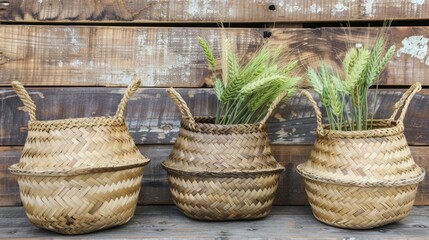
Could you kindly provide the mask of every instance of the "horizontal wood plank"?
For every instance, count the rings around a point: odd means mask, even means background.
[[[299,52],[299,57],[304,65],[318,66],[321,59],[326,62],[332,67],[337,69],[342,67],[342,62],[346,51],[350,46],[354,46],[358,47],[373,44],[381,30],[380,28],[331,28],[309,29],[285,29],[277,28],[272,30],[272,45],[284,44],[289,48]],[[429,55],[427,50],[429,45],[429,27],[392,27],[387,31],[388,36],[387,43],[388,46],[395,45],[396,51],[386,69],[380,77],[379,84],[384,85],[410,85],[416,82],[420,82],[424,85],[429,85],[429,79],[426,77],[429,73]]]
[[[115,88],[27,88],[38,107],[37,115],[39,120],[48,120],[113,115],[125,89]],[[165,89],[153,88],[149,89],[139,89],[128,105],[126,112],[126,119],[129,130],[136,144],[163,144],[174,143],[179,130],[180,120],[179,112],[173,103],[166,95]],[[306,98],[297,94],[285,103],[278,107],[269,121],[268,132],[271,141],[275,144],[313,144],[315,137],[315,115]],[[24,110],[23,105],[11,88],[0,88],[0,145],[23,145],[27,134],[27,127],[28,115]],[[415,97],[410,106],[405,121],[406,136],[410,145],[429,145],[429,129],[426,125],[429,121],[429,112],[425,111],[429,103],[429,90],[424,89]],[[216,98],[211,89],[178,89],[191,109],[195,116],[210,115],[215,114]],[[376,118],[387,118],[391,115],[394,102],[398,101],[404,90],[385,89],[380,91],[376,105]]]
[[[319,222],[313,217],[310,207],[299,206],[273,207],[269,216],[261,220],[251,221],[231,221],[217,222],[197,221],[186,217],[173,206],[142,206],[137,208],[134,217],[125,225],[101,231],[72,237],[74,238],[107,239],[224,239],[354,239],[358,240],[363,239],[367,240],[384,239],[402,240],[409,239],[423,240],[427,239],[427,235],[429,207],[414,207],[409,216],[399,222],[373,229],[362,231],[344,229],[332,227]],[[66,236],[40,229],[30,224],[22,207],[2,207],[0,211],[0,238],[27,239],[37,239],[64,238]]]
[[[292,145],[273,145],[272,150],[278,162],[287,168],[282,174],[274,205],[307,205],[308,203],[304,188],[303,179],[296,171],[296,165],[304,162],[308,159],[312,146],[308,145],[300,145],[296,146]],[[140,193],[139,204],[172,204],[166,173],[161,167],[160,162],[166,160],[172,149],[172,145],[140,145],[139,148],[143,154],[151,159],[150,164],[146,167],[142,183],[142,188]],[[19,190],[15,177],[8,172],[7,167],[19,161],[20,154],[23,147],[0,147],[0,159],[2,159],[0,166],[0,206],[12,206],[20,205]],[[417,164],[429,171],[429,163],[428,159],[429,153],[429,147],[411,147],[412,154]],[[426,178],[419,186],[415,204],[418,205],[429,205],[429,178]]]
[[[192,87],[203,86],[209,75],[206,62],[197,41],[198,36],[208,37],[214,45],[218,38],[219,29],[167,28],[83,27],[47,26],[0,26],[0,49],[3,53],[0,65],[0,85],[9,85],[12,80],[22,81],[26,85],[33,85],[93,86],[97,85],[108,86],[124,86],[135,76],[141,77],[144,86],[175,86]],[[238,42],[238,51],[244,54],[248,51],[256,49],[262,43],[262,29],[237,29],[232,31],[233,38]]]
[[[212,0],[208,1],[200,0],[168,1],[142,0],[76,0],[72,1],[50,0],[5,0],[0,3],[0,21],[51,21],[62,22],[66,21],[81,22],[135,22],[139,23],[158,22],[273,22],[342,21],[400,19],[426,19],[429,11],[429,7],[427,1],[392,0],[374,1],[354,1],[347,0],[329,1],[325,0],[317,1],[302,0],[298,1],[268,0]]]
[[[150,87],[199,87],[212,85],[206,61],[197,41],[197,35],[206,38],[214,48],[215,55],[219,56],[219,47],[220,29],[214,28],[135,27],[45,26],[0,25],[0,49],[3,53],[0,57],[0,86],[9,86],[12,80],[22,81],[25,85],[40,86],[124,86],[135,76],[141,77],[142,85]],[[363,44],[367,35],[374,37],[381,28],[374,28],[370,31],[366,28],[354,28],[346,38],[345,30],[341,28],[299,29],[276,28],[271,30],[270,42],[274,45],[284,45],[285,49],[292,51],[291,59],[301,59],[303,64],[316,64],[315,60],[326,59],[332,66],[339,66],[347,44]],[[420,81],[424,85],[429,85],[429,56],[427,51],[429,42],[429,27],[391,27],[389,44],[396,44],[397,50],[385,73],[381,77],[380,82],[384,85],[410,85],[414,82]],[[234,28],[227,30],[240,56],[244,58],[261,46],[265,29],[259,28],[238,29]]]

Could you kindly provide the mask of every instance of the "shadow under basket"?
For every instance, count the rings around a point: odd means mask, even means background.
[[[344,228],[359,229],[368,229],[384,225],[401,220],[408,215],[413,205],[416,196],[418,183],[424,179],[425,170],[416,165],[413,159],[404,134],[403,119],[409,104],[415,93],[421,89],[420,84],[415,84],[404,94],[399,102],[395,104],[395,111],[390,119],[375,120],[367,125],[372,124],[372,129],[363,131],[331,131],[327,125],[322,125],[322,118],[321,113],[311,96],[307,91],[302,92],[308,97],[316,112],[317,122],[317,138],[308,161],[298,166],[297,170],[305,179],[305,188],[314,216],[319,220],[330,225]],[[402,107],[402,112],[397,120],[396,117]]]
[[[193,117],[182,98],[176,91],[169,89],[168,94],[178,106],[182,116],[180,131],[172,152],[167,160],[162,163],[163,168],[168,172],[168,177],[173,200],[177,207],[188,217],[201,220],[223,220],[256,219],[267,216],[270,212],[278,185],[280,174],[284,169],[274,158],[270,148],[265,122],[271,112],[281,99],[275,101],[269,111],[266,118],[257,124],[247,124],[225,125],[214,124],[214,117]]]
[[[144,167],[149,161],[139,151],[130,135],[126,126],[123,113],[128,100],[140,85],[140,80],[135,80],[128,88],[122,100],[114,117],[100,117],[42,121],[36,120],[36,106],[24,88],[20,83],[14,81],[13,86],[29,113],[28,134],[19,163],[12,165],[9,169],[12,173],[18,175],[18,181],[22,203],[30,222],[39,227],[65,234],[80,234],[120,225],[129,221],[134,214],[139,194]]]

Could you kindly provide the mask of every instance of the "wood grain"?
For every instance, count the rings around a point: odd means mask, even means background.
[[[141,77],[144,86],[179,86],[190,87],[203,86],[209,75],[202,52],[197,42],[197,36],[206,36],[214,45],[218,38],[219,29],[169,28],[134,28],[112,27],[75,27],[53,26],[0,26],[0,39],[3,62],[0,66],[0,85],[9,85],[12,80],[22,81],[26,85],[38,85],[89,86],[100,85],[107,86],[118,85],[125,86],[135,76]],[[262,43],[262,29],[238,29],[233,31],[233,37],[238,44],[238,51],[244,54],[248,51],[253,51]]]
[[[115,88],[27,88],[38,107],[37,115],[39,119],[46,120],[113,115],[125,89]],[[159,144],[174,143],[179,128],[180,120],[179,112],[173,103],[166,95],[165,89],[151,88],[149,89],[139,89],[128,105],[126,112],[126,121],[133,138],[137,144]],[[315,135],[315,115],[306,98],[297,94],[278,108],[269,121],[268,133],[273,144],[313,144]],[[27,128],[28,114],[23,111],[22,104],[11,88],[0,88],[0,145],[23,145],[27,134]],[[429,121],[429,112],[425,111],[429,103],[429,90],[425,89],[418,94],[411,104],[405,120],[406,130],[406,136],[410,145],[429,145],[429,129],[426,125]],[[194,115],[213,115],[215,111],[216,99],[211,89],[178,89],[189,106]],[[386,118],[390,117],[394,103],[401,97],[403,90],[384,89],[380,91],[376,106],[376,118]]]
[[[71,0],[67,1],[55,0],[5,0],[0,3],[0,21],[51,21],[62,22],[66,21],[81,22],[135,22],[142,23],[165,22],[269,22],[296,21],[300,22],[315,21],[344,21],[398,19],[426,19],[429,11],[428,3],[424,1],[391,0],[375,1],[351,1],[347,0],[331,1],[325,0],[316,2],[307,0],[297,1],[269,0],[214,0],[208,1],[200,0],[168,1],[144,0]]]
[[[281,164],[287,168],[282,174],[275,202],[276,205],[307,205],[308,203],[304,188],[303,178],[296,172],[296,166],[308,159],[312,146],[308,145],[272,145],[272,149],[276,159]],[[172,150],[172,145],[140,145],[139,148],[143,154],[151,159],[151,163],[145,169],[140,196],[139,204],[172,204],[166,173],[161,167],[160,163],[166,159]],[[7,167],[14,163],[18,162],[23,147],[0,147],[0,159],[2,159],[0,166],[0,206],[13,206],[20,205],[19,190],[15,177],[8,172]],[[411,147],[412,154],[417,164],[429,171],[429,163],[428,159],[429,153],[429,147]],[[429,178],[426,178],[419,186],[415,204],[418,205],[429,205]]]
[[[172,27],[158,28],[151,27],[63,26],[40,26],[0,25],[0,51],[4,52],[0,56],[0,86],[9,86],[12,80],[22,81],[24,85],[41,86],[125,86],[134,75],[142,78],[142,86],[155,87],[200,87],[212,85],[206,61],[197,42],[197,35],[209,39],[216,55],[219,55],[219,44],[220,28],[176,28]],[[263,42],[264,31],[271,31],[270,44],[282,46],[292,52],[291,59],[300,59],[304,65],[315,64],[315,60],[324,59],[334,66],[339,66],[348,42],[353,45],[365,43],[368,33],[372,40],[380,28],[353,28],[346,38],[343,28],[302,29],[282,28],[271,29],[253,28],[240,29],[235,28],[226,30],[236,46],[240,57],[244,58],[258,49]],[[381,78],[381,85],[410,85],[418,80],[424,85],[429,85],[429,56],[427,51],[429,42],[429,27],[391,27],[389,44],[395,44],[398,50]]]
[[[313,217],[310,207],[297,206],[273,207],[271,214],[265,219],[253,221],[230,221],[218,222],[196,221],[186,217],[173,206],[143,206],[137,208],[134,216],[127,225],[97,232],[73,237],[73,238],[108,239],[224,239],[354,239],[365,239],[369,240],[382,239],[404,240],[409,239],[423,240],[427,239],[427,231],[429,207],[414,207],[409,216],[402,221],[377,228],[363,231],[350,230],[332,227],[319,222]],[[27,239],[37,239],[64,238],[65,236],[45,230],[40,229],[30,224],[22,207],[2,207],[0,211],[0,238]]]

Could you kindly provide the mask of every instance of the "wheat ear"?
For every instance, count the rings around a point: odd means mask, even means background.
[[[213,53],[209,47],[207,43],[203,38],[199,37],[198,38],[199,43],[203,50],[205,56],[209,64],[209,68],[213,71],[217,70],[216,69],[216,62]]]

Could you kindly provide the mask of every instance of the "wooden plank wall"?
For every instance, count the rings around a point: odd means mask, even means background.
[[[131,100],[126,112],[126,121],[132,136],[142,152],[153,161],[146,169],[140,199],[140,204],[172,204],[166,176],[160,165],[170,152],[178,132],[180,117],[176,108],[166,97],[165,88],[173,85],[183,95],[195,115],[208,115],[214,113],[215,101],[204,56],[199,48],[196,36],[207,38],[218,54],[219,29],[211,24],[222,21],[235,23],[238,27],[226,29],[242,58],[253,52],[265,41],[290,49],[292,57],[311,65],[321,57],[338,66],[347,43],[360,44],[374,37],[381,28],[354,27],[346,31],[340,27],[328,27],[340,21],[360,22],[362,26],[371,21],[388,19],[413,21],[389,29],[389,44],[396,44],[397,51],[387,70],[381,77],[380,96],[377,100],[377,117],[389,117],[394,103],[413,82],[420,81],[425,87],[413,100],[406,118],[406,135],[416,162],[429,172],[429,78],[429,28],[422,21],[429,18],[429,5],[428,1],[396,0],[367,1],[361,0],[316,1],[244,0],[185,0],[181,1],[125,0],[5,0],[0,2],[0,206],[20,205],[19,191],[16,180],[7,170],[8,166],[18,161],[26,137],[28,117],[10,86],[11,81],[18,80],[27,86],[38,107],[38,119],[53,119],[113,115],[125,87],[135,75],[142,79],[142,87]],[[276,158],[285,167],[275,204],[282,205],[307,205],[302,179],[295,171],[296,166],[308,158],[314,139],[315,120],[313,111],[305,98],[297,94],[288,102],[279,107],[269,121],[268,131]],[[415,205],[429,205],[429,177],[420,184]],[[278,26],[270,29],[262,26]],[[311,25],[319,28],[305,28]]]

